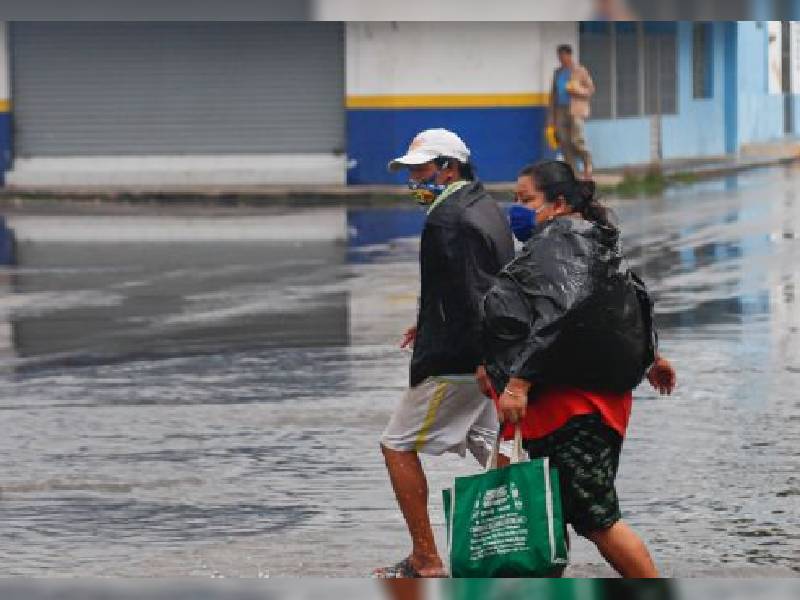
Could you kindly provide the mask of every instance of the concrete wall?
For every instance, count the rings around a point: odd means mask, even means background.
[[[529,0],[502,0],[498,2],[488,2],[481,0],[407,0],[401,2],[382,2],[374,0],[312,0],[313,18],[318,20],[337,21],[372,21],[385,22],[389,21],[450,22],[456,21],[497,22],[526,21],[577,21],[596,18],[595,0],[571,0],[567,2],[540,2]]]
[[[768,60],[768,30],[766,22],[740,22],[735,24],[735,42],[726,41],[726,22],[715,22],[712,27],[713,87],[712,98],[693,99],[692,72],[692,22],[680,22],[678,28],[678,114],[663,116],[661,122],[661,150],[664,159],[673,159],[721,155],[728,151],[737,151],[744,144],[784,139],[783,108],[784,98],[781,93],[769,94],[767,78]],[[587,125],[587,137],[594,155],[596,166],[602,168],[649,162],[651,134],[648,117],[610,120],[591,120]],[[735,81],[727,86],[725,70],[728,48],[735,53]],[[795,109],[793,117],[795,134],[800,132],[800,100],[794,95],[792,102]],[[733,110],[731,123],[726,125],[725,109]],[[726,149],[726,136],[732,136],[733,145]],[[735,93],[735,99],[726,103],[726,94]]]
[[[431,127],[446,127],[459,133],[470,147],[481,178],[487,181],[505,181],[514,179],[520,166],[545,154],[543,131],[551,74],[557,64],[556,45],[569,42],[577,47],[577,27],[575,23],[496,22],[482,23],[371,23],[347,23],[346,46],[347,134],[350,184],[404,182],[404,174],[391,175],[385,170],[388,160],[405,152],[409,142],[418,131]]]
[[[586,133],[588,144],[592,155],[595,168],[611,168],[619,166],[641,164],[651,162],[651,117],[636,117],[634,118],[604,119],[588,120],[586,127]]]
[[[800,95],[794,94],[791,99],[792,105],[792,135],[795,137],[800,137]]]
[[[0,185],[4,184],[5,171],[10,167],[12,159],[12,129],[11,106],[10,73],[10,64],[8,30],[8,23],[0,20]]]
[[[692,22],[683,22],[678,24],[678,115],[662,116],[662,155],[664,159],[721,155],[725,153],[725,116],[724,112],[725,74],[724,68],[725,52],[724,23],[712,23],[712,61],[713,65],[712,94],[710,98],[697,99],[693,98],[693,73]]]
[[[677,90],[678,98],[678,113],[661,117],[661,155],[665,159],[722,155],[725,151],[725,69],[725,40],[723,23],[713,23],[712,30],[713,91],[711,99],[693,99],[693,87],[692,22],[682,22],[677,24],[678,78]],[[587,124],[587,137],[597,168],[606,168],[647,163],[653,161],[651,116],[610,119],[591,119]]]
[[[93,176],[80,175],[81,163],[29,165],[21,160],[8,175],[7,184],[25,186],[112,185],[155,185],[167,179],[176,184],[201,185],[344,182],[356,184],[403,182],[405,174],[388,174],[385,163],[403,152],[414,135],[424,128],[442,126],[460,133],[472,150],[479,176],[486,181],[512,181],[521,165],[551,154],[542,138],[556,45],[567,42],[578,48],[577,22],[430,22],[359,21],[346,24],[346,121],[347,157],[309,157],[301,170],[294,168],[291,157],[251,156],[244,163],[232,156],[211,167],[203,160],[191,157],[153,157],[152,164],[135,162],[107,166],[107,157],[90,157]],[[726,152],[726,140],[731,140],[734,152],[743,144],[783,139],[783,96],[768,93],[767,74],[768,27],[765,22],[713,23],[713,96],[707,100],[692,98],[692,23],[678,23],[678,114],[662,116],[660,133],[662,157],[670,159],[718,155]],[[586,135],[598,169],[651,162],[653,155],[651,116],[588,121]],[[0,181],[12,163],[11,97],[7,23],[0,21]],[[792,97],[795,135],[800,133],[800,95]],[[726,29],[734,33],[735,44],[726,46]],[[734,77],[726,80],[726,61],[731,65]],[[312,181],[306,173],[311,164],[318,177]],[[726,109],[732,107],[730,121],[726,125]],[[734,92],[726,101],[726,87]]]
[[[200,186],[318,185],[343,184],[346,167],[346,157],[328,154],[276,154],[159,155],[137,156],[95,156],[15,158],[13,169],[6,173],[6,185],[10,187],[46,189],[101,187],[167,189]]]
[[[776,140],[783,137],[783,98],[781,94],[769,94],[767,76],[768,60],[767,54],[768,36],[767,23],[762,21],[745,21],[738,23],[738,50],[737,54],[738,70],[737,76],[738,98],[738,140],[740,145],[749,143]]]

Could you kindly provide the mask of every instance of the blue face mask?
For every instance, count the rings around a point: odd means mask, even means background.
[[[515,237],[521,242],[526,242],[531,236],[536,224],[536,211],[516,202],[510,207],[509,212],[510,227]]]
[[[439,184],[435,183],[437,172],[427,180],[420,182],[408,180],[408,188],[412,191],[412,195],[419,204],[426,205],[432,203],[447,187],[447,185]]]

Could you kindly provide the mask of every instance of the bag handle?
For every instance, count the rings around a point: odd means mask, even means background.
[[[495,438],[490,451],[490,455],[485,467],[485,471],[497,470],[498,466],[499,446],[500,442],[501,432],[500,430]]]
[[[514,442],[512,448],[511,464],[522,462],[523,451],[522,444],[521,425],[518,421],[515,426]]]
[[[511,457],[510,461],[512,465],[522,462],[523,452],[521,426],[519,422],[515,424],[515,430]],[[502,425],[492,445],[489,459],[486,465],[486,471],[495,470],[498,468],[499,447],[502,435]]]
[[[515,425],[514,441],[512,447],[511,464],[522,462],[523,451],[522,444],[521,424],[518,421]],[[498,469],[498,461],[500,441],[502,436],[502,425],[501,425],[495,438],[491,450],[489,459],[486,465],[486,471]],[[489,389],[491,397],[499,413],[499,397],[493,386],[489,385]]]

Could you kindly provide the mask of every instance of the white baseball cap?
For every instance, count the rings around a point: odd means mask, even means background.
[[[439,157],[446,157],[453,158],[462,163],[468,163],[470,151],[460,137],[451,131],[441,128],[435,128],[422,131],[413,139],[406,154],[389,162],[388,167],[390,171],[394,171],[411,166],[424,164]]]

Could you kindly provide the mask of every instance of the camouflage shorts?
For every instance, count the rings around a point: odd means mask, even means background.
[[[532,458],[549,456],[552,465],[558,468],[565,520],[572,525],[576,532],[580,535],[607,528],[622,518],[614,485],[622,443],[622,439],[616,432],[601,421],[598,414],[575,416],[562,427],[549,435],[535,440],[526,440],[525,446]]]

